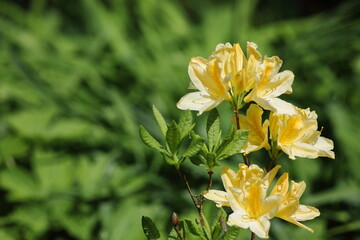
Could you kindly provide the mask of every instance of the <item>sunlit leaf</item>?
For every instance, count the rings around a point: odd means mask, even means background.
[[[167,123],[166,122],[159,110],[153,105],[153,109],[152,107],[153,114],[160,129],[164,137],[165,135],[166,137],[166,133],[168,129]]]
[[[201,149],[202,148],[204,143],[204,139],[198,135],[194,134],[192,134],[192,139],[188,148],[184,154],[183,153],[183,157],[191,157],[198,153]]]
[[[222,143],[217,151],[217,160],[221,160],[231,156],[240,152],[245,143],[246,143],[248,135],[248,131],[244,130],[235,130],[232,134],[228,135],[228,136]]]
[[[140,134],[141,138],[145,144],[152,148],[153,148],[161,152],[164,152],[164,150],[160,143],[154,138],[151,135],[143,126],[140,126]]]
[[[173,121],[170,125],[166,134],[166,141],[168,145],[171,152],[171,153],[175,154],[177,151],[178,150],[181,138],[178,125]]]
[[[180,140],[181,140],[194,128],[195,124],[193,124],[193,119],[192,114],[190,110],[185,110],[187,111],[182,111],[178,125],[178,128],[180,132]]]

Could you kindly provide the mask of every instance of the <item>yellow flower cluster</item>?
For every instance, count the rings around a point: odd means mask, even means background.
[[[308,109],[300,109],[278,97],[283,94],[291,94],[294,75],[290,70],[279,71],[283,61],[277,56],[262,58],[255,43],[247,42],[247,56],[242,51],[239,44],[218,44],[216,49],[208,59],[197,57],[192,58],[189,64],[188,71],[191,81],[189,88],[199,90],[187,94],[177,103],[177,107],[184,110],[188,109],[197,111],[201,114],[216,107],[225,100],[232,103],[233,108],[237,113],[247,102],[256,102],[248,108],[246,115],[240,115],[238,125],[242,129],[250,130],[248,141],[243,150],[244,155],[263,148],[276,155],[280,149],[291,158],[300,157],[315,158],[322,156],[334,158],[333,142],[329,139],[320,136],[321,132],[317,130],[317,116],[315,112]],[[262,122],[263,109],[270,111],[270,119]],[[268,138],[268,129],[270,129],[270,144]]]
[[[178,108],[185,110],[189,109],[197,111],[201,114],[219,105],[223,100],[234,102],[236,109],[240,107],[243,100],[247,102],[253,101],[265,109],[273,111],[280,114],[295,114],[295,110],[294,106],[278,98],[281,94],[288,94],[292,92],[291,86],[295,77],[292,72],[287,70],[279,73],[282,62],[276,55],[270,58],[266,57],[262,60],[261,54],[257,50],[257,44],[248,41],[247,46],[247,57],[242,51],[239,44],[232,45],[229,43],[217,45],[216,49],[208,59],[197,57],[192,58],[189,64],[188,73],[191,80],[189,89],[196,89],[200,91],[186,94],[177,104]]]
[[[196,110],[199,115],[214,108],[224,101],[230,102],[235,114],[234,118],[237,128],[249,130],[248,139],[241,152],[245,155],[263,148],[268,150],[271,160],[270,166],[284,152],[291,160],[297,157],[310,158],[324,157],[335,158],[332,140],[320,136],[322,131],[318,131],[317,114],[309,109],[301,109],[279,98],[283,94],[291,94],[294,75],[290,70],[279,71],[283,61],[277,56],[263,58],[258,51],[256,43],[248,42],[246,56],[242,51],[239,44],[219,44],[209,58],[196,57],[192,58],[189,64],[188,71],[191,81],[189,88],[199,90],[187,94],[177,103],[177,107],[184,110]],[[250,165],[240,164],[237,172],[225,167],[221,176],[225,191],[209,190],[203,193],[204,197],[215,202],[218,207],[227,206],[233,210],[228,219],[228,224],[250,229],[253,233],[262,238],[267,238],[270,226],[270,219],[277,217],[287,221],[310,231],[312,230],[299,222],[312,219],[320,215],[316,208],[300,204],[299,200],[306,187],[304,182],[297,183],[292,180],[289,184],[288,174],[284,173],[278,180],[268,196],[267,192],[280,166],[276,166],[267,173],[256,165]],[[248,107],[245,115],[240,114],[240,109],[250,102],[254,102]],[[263,120],[264,109],[270,111],[269,119]]]
[[[315,112],[308,109],[300,109],[295,107],[296,114],[292,115],[282,114],[277,114],[271,111],[269,121],[267,118],[262,124],[262,118],[263,110],[257,105],[251,104],[247,111],[246,116],[240,115],[240,123],[241,129],[250,130],[248,141],[243,150],[243,153],[247,154],[262,148],[269,150],[273,148],[272,152],[281,150],[288,155],[290,159],[295,159],[295,157],[316,158],[321,156],[324,157],[335,158],[335,155],[333,151],[333,143],[330,139],[320,136],[321,132],[318,131],[317,116]],[[271,147],[268,142],[268,130],[269,128]]]
[[[225,191],[213,190],[208,190],[203,193],[204,197],[215,202],[218,207],[226,206],[230,207],[233,211],[229,216],[227,224],[231,226],[236,226],[247,229],[248,228],[259,237],[264,238],[268,238],[268,234],[270,227],[270,219],[277,217],[294,224],[307,230],[312,232],[313,230],[298,222],[313,219],[321,214],[316,208],[300,204],[299,199],[303,193],[306,186],[303,181],[298,183],[291,181],[289,188],[288,173],[284,173],[278,180],[268,197],[267,192],[274,178],[280,167],[279,164],[270,171],[266,173],[256,165],[252,165],[248,166],[244,164],[240,164],[237,172],[225,167],[222,171],[221,176]]]

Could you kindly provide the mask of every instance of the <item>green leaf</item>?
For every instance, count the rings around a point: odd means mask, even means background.
[[[35,138],[42,137],[46,136],[47,132],[47,128],[49,123],[55,114],[56,109],[52,108],[43,108],[41,109],[34,109],[21,111],[14,114],[10,115],[8,121],[9,121],[9,125],[17,131],[19,135],[24,136],[30,138]]]
[[[235,226],[231,226],[228,230],[224,236],[223,240],[236,240],[239,234],[240,230],[240,228]]]
[[[201,226],[199,226],[199,224],[194,221],[187,219],[185,219],[185,225],[186,227],[192,235],[200,237],[202,239],[206,239],[203,232],[202,233]]]
[[[180,133],[180,140],[181,140],[194,128],[195,124],[192,123],[193,119],[192,114],[190,110],[185,110],[187,111],[183,111],[180,117],[178,125]]]
[[[228,134],[226,138],[223,142],[219,147],[217,151],[217,161],[220,160],[227,158],[235,154],[240,153],[241,150],[245,143],[246,143],[248,135],[248,131],[246,130],[236,130],[232,133]],[[229,130],[232,131],[234,130]]]
[[[204,225],[202,227],[203,232],[205,236],[205,239],[211,240],[211,230],[207,220],[205,216],[203,214]]]
[[[179,238],[177,232],[173,229],[172,229],[169,234],[168,239],[169,240],[178,240]]]
[[[184,154],[183,153],[183,157],[191,157],[197,154],[201,149],[204,143],[204,139],[200,136],[194,133],[191,135],[192,140],[188,148]]]
[[[0,139],[0,156],[5,158],[12,157],[20,157],[25,155],[27,150],[28,150],[28,146],[25,141],[24,141],[18,137],[10,136],[5,136]]]
[[[223,208],[221,206],[218,211],[216,216],[211,227],[212,231],[216,226],[219,226],[221,222],[222,221],[226,221],[227,215],[227,214]]]
[[[173,159],[170,155],[169,157],[168,153],[163,153],[163,156],[166,162],[171,165],[176,165],[177,163],[178,162],[174,160],[176,159]]]
[[[173,121],[170,125],[166,134],[166,141],[172,154],[176,154],[178,150],[181,139],[180,138],[180,134],[179,129],[176,123],[176,122]]]
[[[39,190],[39,186],[31,173],[19,167],[15,167],[17,168],[12,168],[2,171],[0,177],[0,181],[1,187],[7,189],[9,192],[9,198],[12,200],[23,201],[27,201],[30,199],[37,199],[41,197],[41,193]]]
[[[169,234],[168,239],[169,240],[180,240],[180,239],[177,232],[176,232],[174,228],[173,227]],[[182,220],[180,223],[179,221],[178,228],[180,233],[184,238],[185,234],[184,227],[184,223]]]
[[[208,141],[209,151],[213,151],[217,146],[220,143],[221,137],[220,118],[219,118],[217,110],[216,109],[211,111],[207,120],[207,125],[206,127],[207,131],[207,135]]]
[[[199,166],[199,165],[203,164],[205,165],[207,161],[206,160],[202,155],[196,155],[191,157],[190,156],[190,161],[195,165]]]
[[[212,235],[212,239],[216,239],[221,238],[221,236],[225,234],[226,230],[226,223],[227,214],[224,210],[223,208],[219,208],[219,209],[211,227]]]
[[[216,157],[217,157],[215,153],[211,152],[209,152],[205,154],[206,158],[205,156],[206,162],[206,164],[209,169],[212,169],[215,165],[216,167]]]
[[[140,125],[140,134],[141,138],[145,144],[152,148],[157,150],[161,152],[165,152],[165,150],[157,140],[153,137],[151,135],[144,127]]]
[[[145,234],[146,235],[148,240],[154,239],[158,239],[160,238],[160,234],[159,231],[154,223],[151,218],[144,216],[142,218],[142,227]]]
[[[153,109],[152,107],[153,114],[158,125],[163,135],[166,136],[166,131],[167,133],[168,128],[167,124],[159,110],[153,105]]]

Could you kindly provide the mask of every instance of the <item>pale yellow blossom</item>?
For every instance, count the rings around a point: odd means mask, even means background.
[[[198,111],[200,115],[205,111],[211,110],[220,104],[224,100],[230,101],[231,98],[228,92],[230,87],[229,82],[230,78],[221,78],[221,71],[219,68],[219,60],[215,58],[210,60],[205,59],[201,57],[195,57],[191,59],[189,64],[188,71],[191,81],[190,88],[200,90],[197,92],[192,92],[187,94],[181,98],[177,105],[178,108],[184,110],[193,110]]]
[[[266,193],[280,166],[277,166],[267,174],[260,168],[256,165],[250,165],[250,168],[244,164],[239,164],[239,171],[236,173],[232,170],[228,168],[223,168],[221,177],[226,191],[211,190],[204,192],[204,197],[213,201],[216,202],[217,206],[230,206],[233,211],[229,216],[227,224],[231,226],[234,225],[243,228],[248,228],[258,236],[262,238],[268,238],[268,234],[270,226],[270,219],[274,217],[279,208],[279,204],[282,198],[282,195],[274,195],[266,197]]]
[[[312,232],[312,230],[299,222],[313,219],[321,214],[316,208],[300,204],[299,200],[306,187],[304,181],[297,183],[292,180],[289,189],[289,184],[288,173],[284,173],[279,179],[273,188],[269,196],[265,196],[276,174],[281,166],[277,165],[272,170],[267,173],[255,164],[248,166],[244,164],[239,164],[239,171],[236,172],[228,168],[223,168],[221,176],[225,191],[213,190],[203,192],[204,197],[215,202],[217,207],[228,206],[233,210],[228,219],[227,224],[231,226],[235,225],[242,228],[248,228],[260,238],[268,238],[268,234],[270,227],[270,219],[277,217],[294,224],[307,230]]]
[[[289,190],[288,174],[284,173],[279,179],[273,189],[270,195],[279,195],[283,196],[281,201],[280,206],[275,216],[294,224],[311,232],[314,230],[300,223],[299,221],[304,221],[313,219],[321,214],[320,213],[319,210],[312,206],[300,205],[299,200],[303,193],[306,187],[304,180],[298,183],[291,181],[290,188]]]
[[[240,123],[240,128],[246,130],[250,130],[248,137],[247,142],[243,148],[242,152],[246,154],[264,148],[268,150],[271,148],[268,142],[268,132],[269,120],[265,120],[262,124],[262,118],[263,110],[259,106],[255,104],[251,104],[246,113],[246,116],[240,115],[239,119]]]
[[[277,97],[283,94],[288,94],[292,93],[292,84],[294,79],[294,75],[291,71],[287,70],[280,72],[279,71],[282,65],[282,61],[278,56],[274,56],[269,58],[267,57],[264,58],[260,66],[258,71],[259,77],[255,83],[254,87],[250,93],[244,98],[245,102],[253,101],[265,109],[275,112],[279,114],[287,114],[291,115],[296,114],[295,107],[291,104]]]
[[[247,44],[247,57],[243,52],[239,44],[238,43],[231,45],[230,43],[222,44],[217,45],[216,50],[211,56],[210,59],[215,58],[219,59],[221,65],[222,73],[222,77],[229,76],[232,89],[232,94],[236,96],[249,91],[253,88],[254,84],[258,77],[258,73],[257,73],[260,62],[261,57],[260,53],[256,50],[257,46],[255,43],[249,42]]]
[[[270,137],[273,142],[276,143],[276,147],[288,155],[290,159],[295,159],[295,157],[314,158],[325,156],[323,157],[335,158],[335,155],[333,151],[333,143],[330,139],[320,136],[321,131],[318,131],[317,116],[315,112],[308,109],[302,109],[296,108],[296,115],[289,116],[289,115],[270,113]]]
[[[177,104],[177,108],[184,110],[188,109],[197,111],[201,114],[206,111],[210,110],[214,108],[224,101],[235,101],[237,105],[237,99],[241,102],[245,93],[251,90],[258,78],[258,68],[261,56],[256,49],[256,44],[249,42],[247,46],[248,57],[245,56],[239,44],[230,45],[230,43],[222,44],[218,44],[215,50],[209,58],[195,57],[191,59],[188,69],[188,73],[191,81],[189,89],[196,89],[199,91],[189,93],[182,97]],[[238,97],[240,94],[242,97]]]

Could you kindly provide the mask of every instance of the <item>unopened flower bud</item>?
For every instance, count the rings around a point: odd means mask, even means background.
[[[172,214],[172,222],[174,226],[177,226],[179,222],[179,220],[177,215],[174,211]]]

